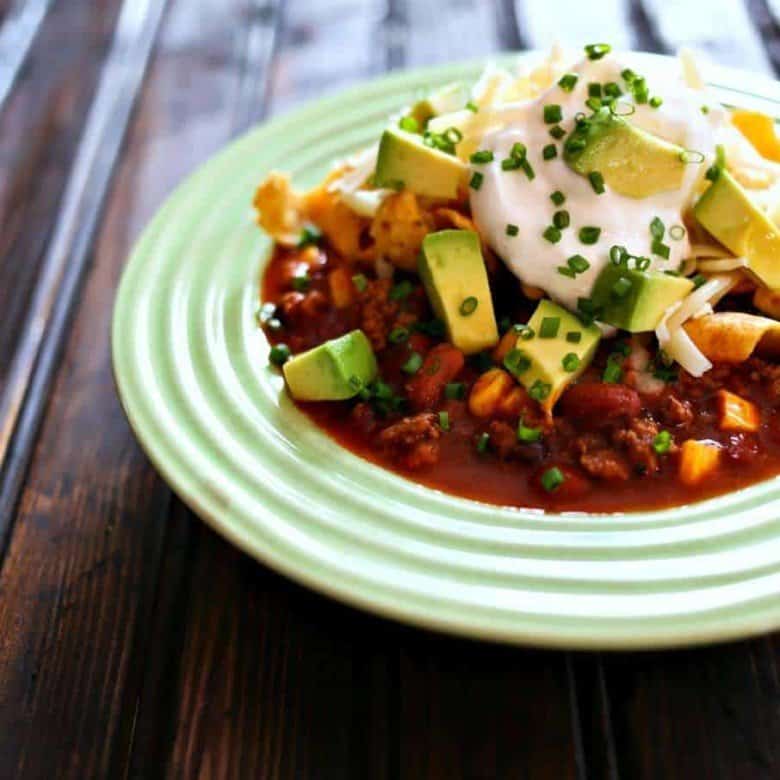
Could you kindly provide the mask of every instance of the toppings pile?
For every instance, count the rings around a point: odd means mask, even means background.
[[[707,93],[689,56],[677,80],[623,66],[607,44],[591,44],[578,64],[566,66],[558,50],[537,68],[517,75],[491,66],[470,89],[460,83],[446,85],[392,118],[376,145],[337,165],[320,186],[298,194],[283,174],[271,174],[254,196],[259,224],[277,243],[266,275],[258,320],[272,343],[268,360],[282,370],[290,395],[347,444],[391,467],[416,471],[446,490],[505,503],[593,508],[683,502],[686,490],[706,494],[780,471],[775,405],[780,406],[780,368],[772,362],[780,352],[780,187],[780,144],[760,115],[724,109]],[[493,468],[493,494],[455,478],[464,460],[480,472]],[[653,498],[625,492],[650,477],[666,487]]]

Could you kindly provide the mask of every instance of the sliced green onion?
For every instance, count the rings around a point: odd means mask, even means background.
[[[622,265],[627,261],[628,255],[628,251],[624,246],[614,245],[610,249],[610,253],[609,253],[611,262],[615,265]]]
[[[301,292],[305,292],[309,287],[311,283],[311,278],[307,270],[299,273],[292,277],[292,286],[294,290]]]
[[[563,118],[563,113],[560,105],[556,104],[546,104],[543,109],[543,116],[545,124],[558,124]]]
[[[623,93],[620,87],[617,83],[613,82],[608,82],[603,85],[603,90],[604,94],[610,97],[615,98],[621,97]]]
[[[558,206],[562,205],[565,201],[565,195],[560,191],[554,191],[550,196],[550,198],[554,204],[554,205]]]
[[[512,147],[510,151],[510,155],[513,159],[520,160],[524,159],[527,155],[527,149],[526,145],[520,142],[515,142]]]
[[[611,51],[611,45],[606,43],[587,44],[583,49],[590,60],[598,60],[602,58]]]
[[[654,437],[652,445],[655,452],[660,455],[668,453],[672,443],[672,438],[670,432],[666,430],[662,430]]]
[[[388,340],[394,344],[401,344],[408,340],[410,334],[408,329],[403,327],[397,327],[392,329],[388,335]]]
[[[399,127],[403,130],[407,132],[414,133],[419,133],[420,127],[418,120],[411,116],[403,116],[399,121]]]
[[[551,391],[551,384],[542,382],[541,380],[536,380],[529,390],[528,393],[531,398],[539,402],[545,400],[549,395]]]
[[[449,413],[446,411],[440,411],[438,414],[439,426],[442,430],[446,432],[450,431],[450,424]]]
[[[591,97],[585,101],[585,105],[591,110],[595,112],[599,110],[602,106],[602,102],[600,98]]]
[[[549,131],[550,136],[557,140],[560,140],[565,137],[566,131],[559,125],[554,125]]]
[[[542,154],[544,160],[549,160],[554,159],[557,155],[557,147],[553,144],[549,144],[544,146]]]
[[[479,150],[470,155],[470,162],[476,164],[483,164],[491,162],[494,160],[494,153],[490,150]]]
[[[562,366],[565,371],[569,373],[572,373],[578,369],[580,365],[580,359],[577,354],[572,352],[565,355],[562,360]]]
[[[650,258],[644,257],[634,257],[636,270],[645,271],[650,267],[651,263]]]
[[[444,392],[445,398],[449,400],[461,400],[465,397],[466,391],[465,384],[461,382],[456,382],[454,383],[448,383],[445,385]]]
[[[521,167],[529,180],[533,180],[535,177],[535,172],[529,161],[525,158],[521,160]]]
[[[621,76],[627,84],[631,84],[637,77],[637,75],[632,69],[626,68],[621,72]]]
[[[570,331],[566,333],[566,341],[570,343],[580,343],[583,334],[579,331]]]
[[[560,325],[560,317],[543,317],[539,330],[539,338],[556,338]]]
[[[474,102],[470,100],[466,104],[466,109],[474,113],[478,113],[479,109],[478,105]]]
[[[650,224],[650,232],[653,237],[660,240],[663,239],[665,232],[665,226],[663,222],[660,218],[656,216],[653,219]]]
[[[556,491],[565,481],[564,475],[560,469],[556,467],[552,467],[543,472],[540,479],[542,487],[549,493]]]
[[[310,245],[318,244],[322,239],[323,235],[321,230],[315,225],[308,222],[302,229],[297,245],[298,248],[303,248]]]
[[[649,105],[653,108],[657,108],[661,106],[663,102],[663,101],[660,97],[656,96],[653,96],[649,101]]]
[[[282,366],[291,358],[291,352],[289,348],[286,344],[280,343],[271,347],[269,354],[269,361],[276,366]]]
[[[456,127],[453,126],[446,129],[442,135],[447,142],[453,145],[453,146],[461,141],[463,137],[462,132]]]
[[[590,82],[588,85],[588,96],[591,98],[595,98],[600,99],[603,93],[601,84],[597,82]]]
[[[685,237],[686,233],[686,229],[681,225],[674,225],[669,228],[669,237],[674,240],[681,240]]]
[[[607,365],[603,373],[603,382],[612,384],[613,383],[619,383],[622,378],[622,368],[617,362],[608,361]]]
[[[567,228],[570,224],[570,215],[568,211],[564,210],[561,210],[554,213],[553,218],[553,224],[556,228],[561,229]]]
[[[506,235],[512,237],[517,236],[519,232],[519,226],[510,223],[506,225]]]
[[[501,167],[503,171],[518,170],[521,166],[521,160],[510,157],[502,160],[501,163]]]
[[[571,278],[576,278],[576,272],[571,268],[567,266],[557,266],[557,272],[562,275]]]
[[[679,153],[679,159],[686,164],[701,164],[705,159],[705,155],[699,151],[695,150],[685,149]]]
[[[580,254],[576,254],[567,259],[567,266],[576,273],[582,273],[586,271],[590,268],[590,264],[588,260]]]
[[[531,365],[531,360],[523,351],[513,348],[507,353],[502,362],[505,368],[511,373],[516,376],[528,370]]]
[[[609,106],[610,113],[614,116],[624,117],[633,115],[636,111],[635,105],[617,100]]]
[[[463,300],[459,307],[459,311],[462,316],[469,316],[474,313],[478,306],[479,302],[477,298],[473,296],[469,296]]]
[[[469,184],[471,188],[475,190],[479,190],[482,185],[484,179],[484,175],[480,172],[474,172],[472,176]]]
[[[597,194],[603,194],[605,191],[605,187],[603,175],[597,171],[593,171],[588,174],[588,178],[594,191]]]
[[[541,428],[526,427],[523,423],[522,417],[518,422],[517,435],[517,439],[522,442],[527,443],[532,443],[540,440],[542,433]]]
[[[488,432],[483,432],[477,439],[476,448],[479,453],[483,454],[487,451],[490,439]]]
[[[525,325],[514,325],[515,329],[518,334],[519,338],[524,340],[528,340],[532,339],[536,335],[534,330],[531,326]]]
[[[580,242],[587,245],[592,245],[598,242],[602,230],[598,227],[592,226],[586,226],[579,229],[578,235]]]
[[[551,225],[545,229],[542,235],[548,241],[553,244],[558,243],[561,239],[562,235],[560,230],[554,226]]]
[[[652,243],[651,248],[652,252],[656,255],[665,259],[668,259],[670,255],[670,247],[659,240],[655,239]]]
[[[631,279],[626,277],[621,276],[613,285],[611,291],[612,296],[619,299],[626,297],[633,287],[633,283]]]
[[[361,273],[352,276],[352,281],[355,287],[358,291],[362,293],[367,289],[368,281],[365,275]]]
[[[413,374],[417,373],[422,365],[423,359],[419,352],[413,351],[405,363],[401,367],[402,371],[408,374]]]
[[[577,84],[579,78],[577,74],[571,73],[564,74],[559,80],[558,84],[564,91],[571,92]]]
[[[701,274],[697,274],[691,278],[691,282],[692,281],[694,285],[694,289],[697,289],[707,282],[706,277]]]

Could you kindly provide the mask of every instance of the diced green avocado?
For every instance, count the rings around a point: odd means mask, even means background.
[[[633,333],[651,331],[656,328],[667,308],[690,293],[694,286],[692,280],[655,271],[641,271],[609,263],[600,274],[595,283],[591,296],[599,320],[606,323]]]
[[[385,187],[397,189],[406,188],[417,194],[434,198],[453,199],[457,197],[459,185],[464,181],[467,166],[454,156],[425,145],[421,136],[406,132],[397,128],[388,128],[383,134],[380,142],[374,178],[375,185],[380,188]]]
[[[601,109],[574,129],[564,144],[564,159],[573,170],[585,176],[597,171],[613,191],[632,198],[645,198],[660,192],[678,189],[682,184],[686,168],[683,148],[665,141],[631,124],[619,116],[615,116],[607,109]]]
[[[744,188],[725,170],[721,170],[717,178],[703,194],[694,208],[694,214],[703,227],[732,252],[747,259],[748,268],[762,284],[773,290],[780,289],[780,231],[758,206],[753,203]]]
[[[547,299],[540,301],[528,324],[528,329],[520,333],[515,349],[505,357],[505,365],[536,400],[548,411],[552,408],[568,384],[578,378],[593,359],[602,333],[596,325],[585,326],[578,318],[567,310]]]
[[[498,333],[484,260],[482,256],[480,240],[476,232],[464,230],[444,230],[426,235],[422,245],[422,251],[418,264],[419,273],[434,311],[444,323],[451,343],[466,354],[475,353],[497,344]]]
[[[294,356],[284,364],[283,371],[290,393],[296,400],[309,401],[342,400],[353,397],[367,384],[374,380],[377,374],[377,364],[370,342],[361,330],[354,330],[340,337],[325,342],[307,351]]]
[[[464,86],[459,82],[453,82],[444,85],[425,98],[416,102],[410,110],[410,115],[416,119],[422,128],[433,117],[453,112],[463,108],[467,100],[467,96]]]

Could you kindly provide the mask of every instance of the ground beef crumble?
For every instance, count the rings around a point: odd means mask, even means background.
[[[437,416],[433,413],[427,412],[404,418],[383,430],[379,436],[379,441],[382,446],[401,466],[413,470],[434,465],[439,459],[439,441],[441,434],[440,428],[437,424]]]
[[[361,309],[360,314],[360,326],[370,341],[375,351],[382,351],[387,345],[387,336],[398,314],[399,304],[389,298],[390,291],[392,287],[392,279],[378,279],[369,282],[360,298]]]

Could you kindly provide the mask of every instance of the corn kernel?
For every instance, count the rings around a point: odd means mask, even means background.
[[[687,485],[693,486],[697,484],[717,468],[720,458],[720,447],[714,442],[689,439],[684,442],[681,448],[678,474],[680,481]]]
[[[494,368],[481,375],[472,388],[468,402],[469,411],[475,416],[482,418],[494,416],[502,399],[515,385],[514,379],[505,371],[498,368]]]
[[[760,415],[756,406],[751,402],[735,394],[725,390],[718,390],[717,399],[719,418],[719,425],[721,430],[728,431],[755,432],[759,429],[760,421]]]

